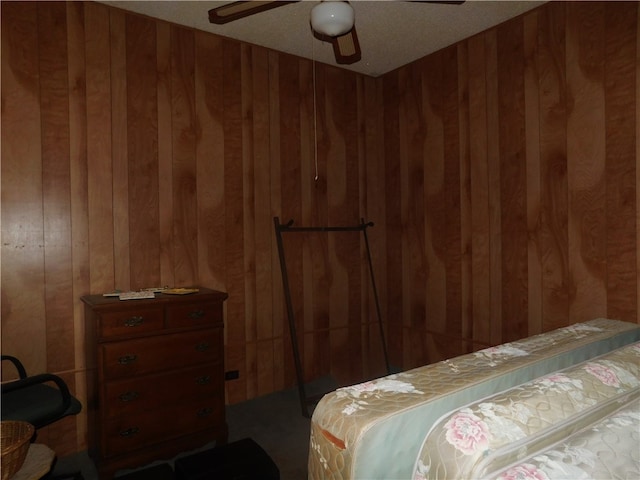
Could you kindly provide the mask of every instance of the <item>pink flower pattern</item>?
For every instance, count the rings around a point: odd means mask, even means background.
[[[556,373],[543,378],[543,382],[545,380],[552,383],[564,383],[571,382],[571,378],[570,380],[565,374],[560,373]]]
[[[524,463],[524,464],[514,466],[503,473],[497,480],[548,480],[548,476],[544,472],[533,465]]]
[[[615,387],[619,387],[620,383],[618,377],[615,372],[611,368],[595,363],[590,363],[585,366],[585,370],[600,380],[604,385]]]
[[[483,450],[487,448],[489,440],[489,429],[485,422],[475,415],[471,413],[463,412],[459,412],[452,417],[445,425],[446,433],[446,440],[458,450],[467,455],[471,455],[479,450]]]

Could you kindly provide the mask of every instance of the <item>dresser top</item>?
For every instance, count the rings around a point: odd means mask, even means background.
[[[82,296],[81,299],[86,305],[93,307],[111,307],[115,306],[128,307],[135,307],[164,304],[165,303],[191,302],[214,301],[222,302],[228,297],[227,293],[197,286],[191,287],[199,290],[198,292],[180,295],[170,294],[156,293],[155,298],[145,299],[121,300],[117,297],[106,297],[101,294],[89,295]]]

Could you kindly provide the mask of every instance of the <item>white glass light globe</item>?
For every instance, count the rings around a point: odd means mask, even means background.
[[[333,37],[343,35],[353,28],[355,17],[353,9],[348,3],[341,1],[324,1],[312,7],[311,16],[311,23],[313,30],[319,33]]]

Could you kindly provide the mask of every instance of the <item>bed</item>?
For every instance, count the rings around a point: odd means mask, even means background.
[[[574,473],[599,471],[597,466],[587,467],[579,462],[587,458],[577,457],[577,449],[558,450],[560,444],[607,444],[601,432],[606,425],[621,425],[623,433],[615,434],[628,449],[626,454],[621,446],[613,448],[624,468],[633,473],[638,471],[637,434],[633,418],[638,416],[638,365],[640,361],[640,325],[602,318],[559,329],[356,385],[341,388],[324,396],[312,415],[308,466],[310,479],[388,479],[475,478],[565,478],[549,467],[563,455],[575,456]],[[605,362],[621,361],[620,355],[626,358],[624,372],[619,374],[626,380],[624,391],[611,398],[604,396],[589,413],[574,412],[566,407],[579,392],[569,389],[562,396],[563,428],[552,434],[542,427],[546,419],[538,412],[529,413],[528,421],[541,424],[539,430],[517,440],[528,445],[507,454],[502,451],[513,444],[509,438],[488,448],[490,440],[484,439],[483,448],[466,455],[450,441],[454,436],[451,426],[470,412],[487,428],[488,415],[498,423],[513,421],[513,416],[530,408],[517,402],[535,391],[545,400],[549,400],[549,392],[542,391],[540,386],[558,378],[571,378],[562,387],[585,385],[585,365],[609,365]],[[513,405],[514,401],[523,410],[504,414],[501,418],[486,405]],[[499,460],[479,469],[478,464],[500,449]],[[605,461],[601,468],[608,468],[613,463]],[[538,476],[525,476],[526,471]],[[597,395],[592,388],[589,395]]]

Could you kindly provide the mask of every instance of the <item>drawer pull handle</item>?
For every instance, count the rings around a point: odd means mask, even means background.
[[[125,430],[120,431],[119,434],[122,437],[131,437],[139,432],[139,428],[137,427],[132,427]]]
[[[204,311],[200,309],[201,310],[196,310],[189,313],[189,315],[188,315],[190,319],[195,320],[199,319],[203,317],[205,313]]]
[[[203,342],[198,344],[197,344],[195,348],[197,351],[202,352],[207,351],[210,347],[209,343],[205,342]]]
[[[204,417],[210,415],[213,411],[213,409],[209,407],[205,408],[203,408],[199,410],[198,409],[197,416],[200,417]]]
[[[129,318],[124,321],[124,325],[127,327],[136,327],[142,325],[145,319],[141,316],[134,316]]]
[[[125,355],[118,358],[118,363],[122,365],[127,365],[132,363],[136,361],[137,359],[137,355]]]
[[[199,385],[205,385],[210,383],[211,381],[211,377],[207,375],[205,376],[201,376],[196,379],[196,383]]]
[[[139,397],[139,393],[136,391],[129,391],[119,395],[120,402],[129,402],[135,400]]]

